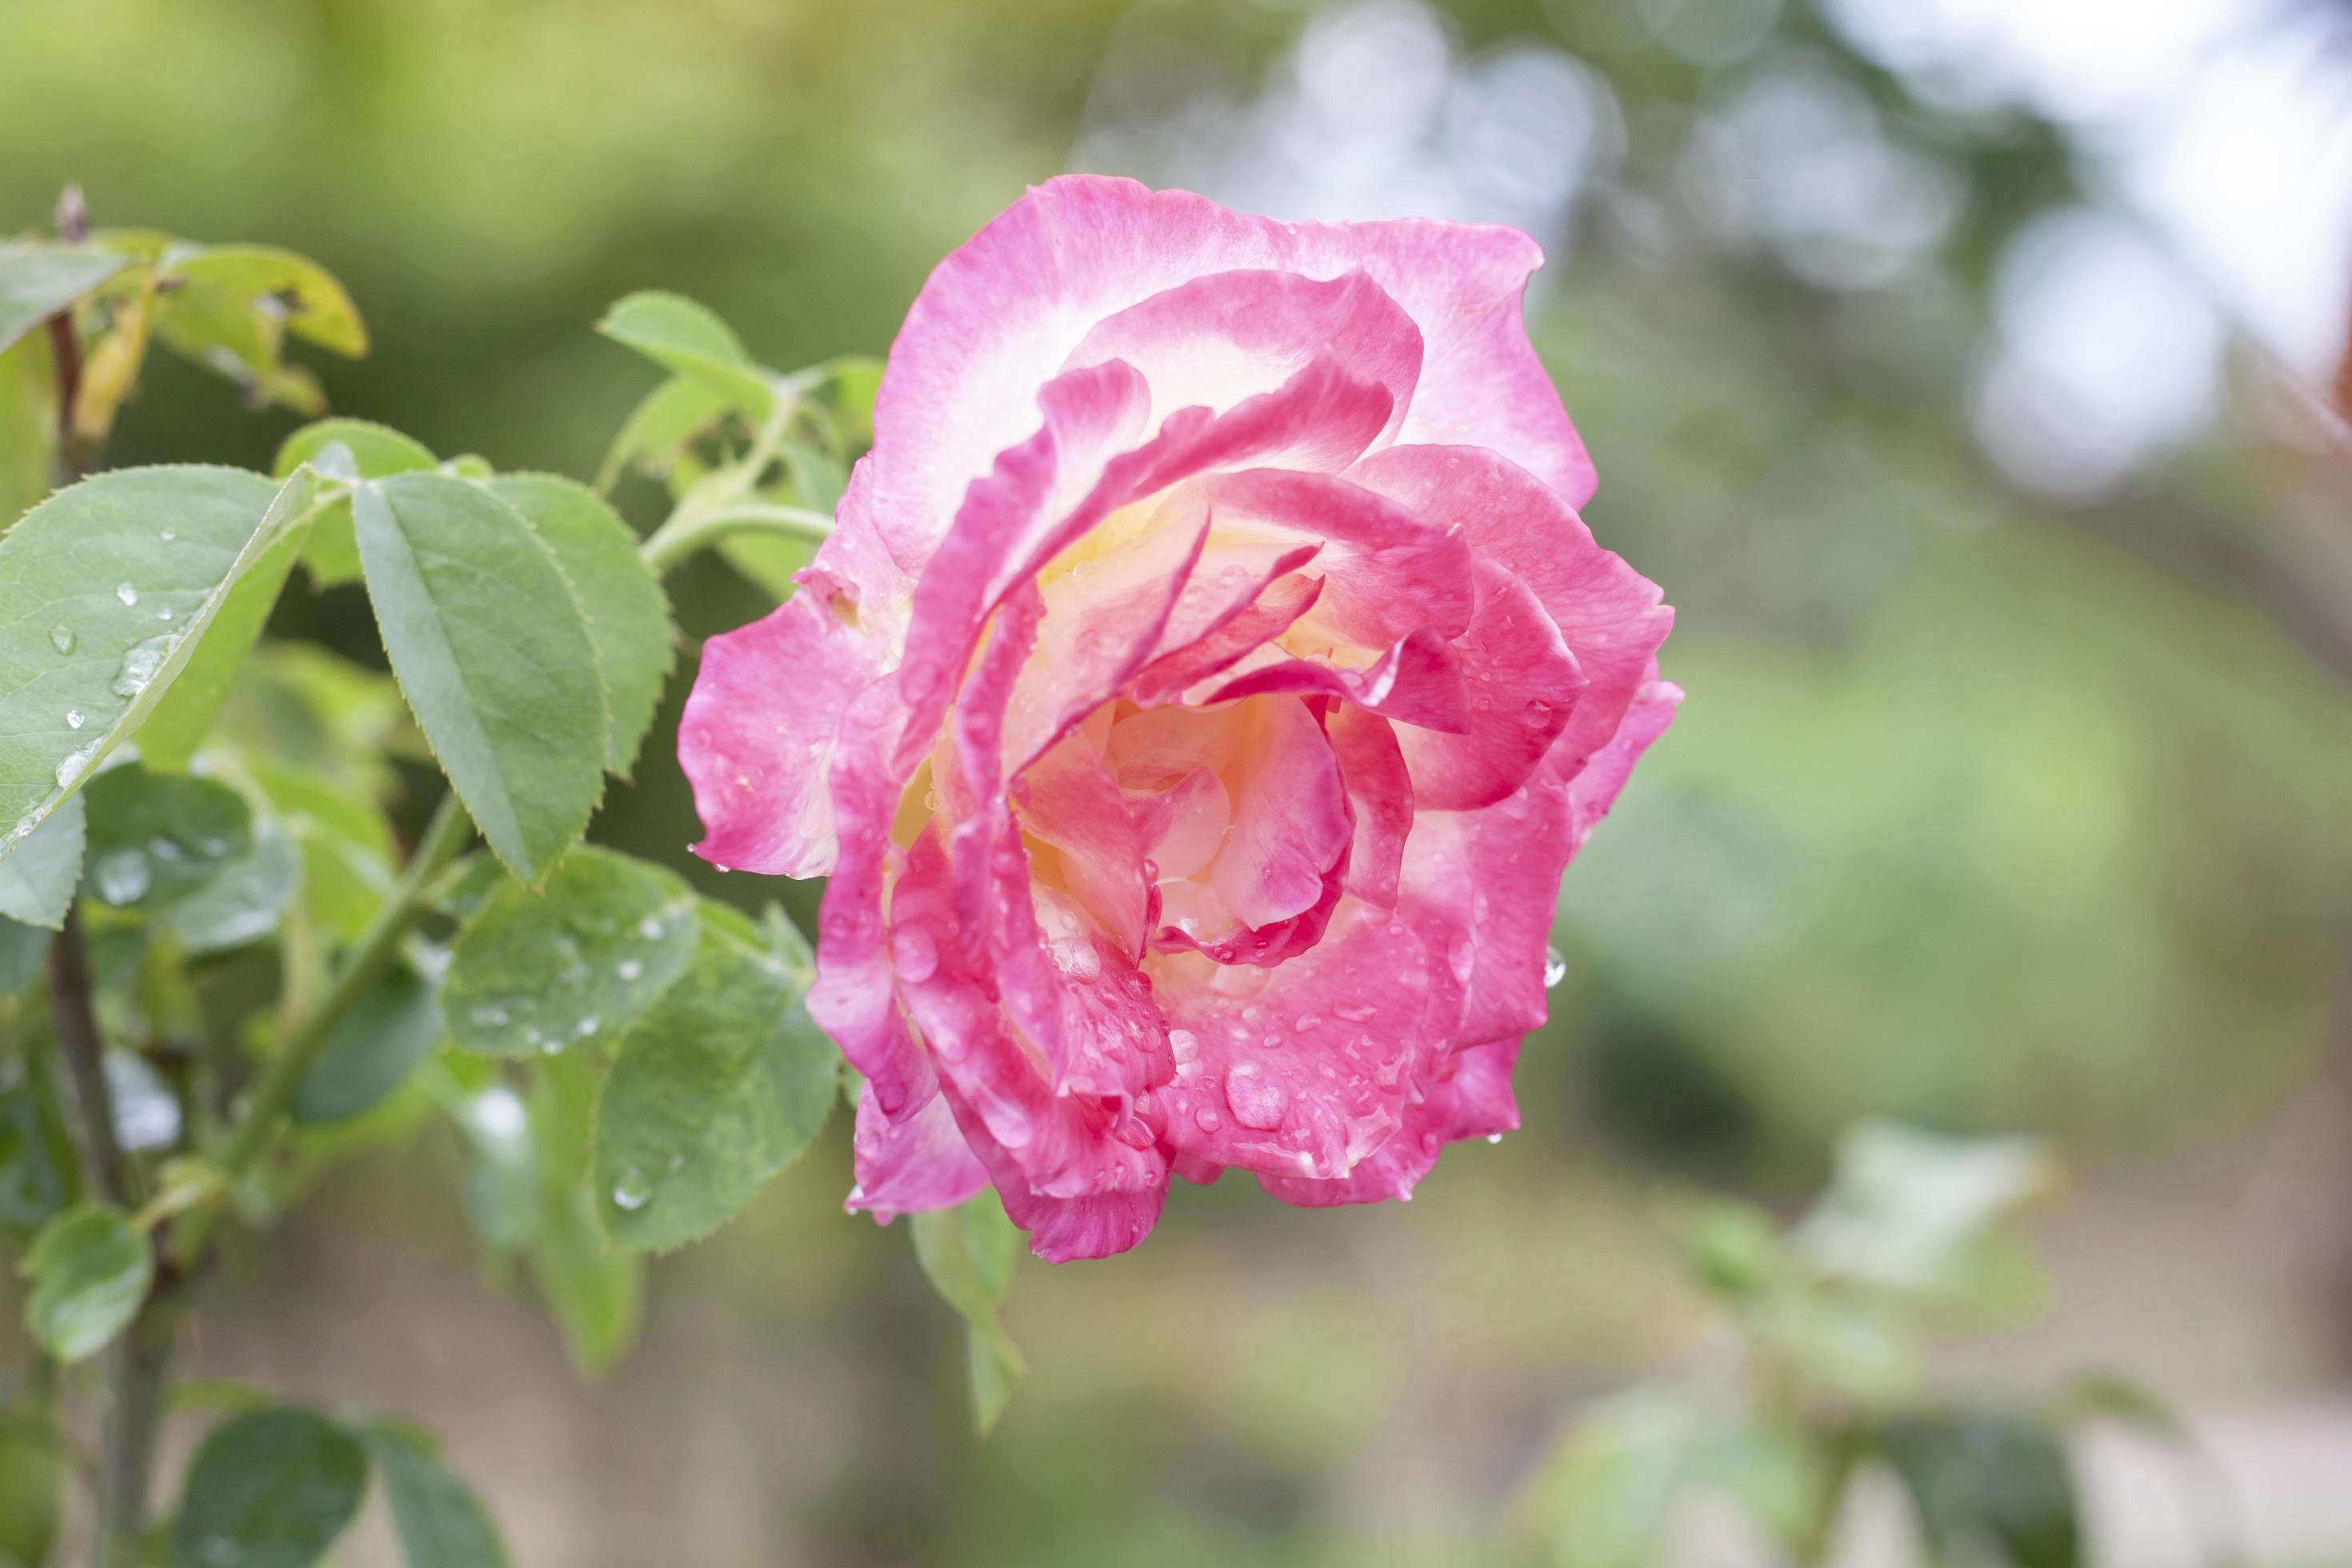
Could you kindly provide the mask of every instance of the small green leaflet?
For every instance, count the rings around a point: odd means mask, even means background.
[[[615,302],[596,327],[601,333],[635,350],[674,372],[694,378],[756,424],[766,421],[775,412],[776,397],[772,374],[751,362],[733,331],[708,308],[678,294],[650,290],[633,293]]]
[[[272,471],[283,478],[308,462],[331,479],[373,479],[434,468],[438,461],[430,450],[395,429],[366,421],[339,417],[317,421],[296,431],[279,447]],[[322,587],[362,579],[362,570],[348,498],[337,498],[323,507],[299,554],[314,583]]]
[[[1009,1290],[1013,1268],[1021,1250],[1021,1233],[1011,1224],[993,1188],[987,1188],[956,1207],[917,1214],[909,1218],[918,1260],[939,1294],[965,1319],[968,1328],[968,1352],[977,1428],[983,1437],[992,1430],[1008,1404],[1013,1384],[1027,1373],[1024,1361],[1002,1326],[997,1310]]]
[[[369,591],[393,669],[443,769],[492,848],[521,880],[536,888],[579,836],[602,794],[608,705],[585,613],[553,554],[520,513],[480,486],[438,473],[417,472],[362,483],[354,494],[354,521]]]
[[[0,863],[0,917],[51,930],[59,929],[81,874],[86,832],[83,799],[77,795],[50,815],[10,858]]]
[[[61,492],[30,511],[0,542],[0,859],[5,859],[153,710],[189,662],[235,586],[283,532],[309,515],[317,481],[304,469],[280,488],[257,476],[221,468],[168,467],[117,470]]]
[[[681,878],[661,867],[597,847],[584,846],[564,858],[542,897],[509,879],[493,889],[457,938],[443,994],[452,1037],[461,1047],[497,1056],[533,1055],[616,1041],[680,974],[694,956],[697,940],[694,896]]]
[[[474,1493],[444,1465],[433,1444],[422,1435],[403,1426],[379,1422],[367,1428],[364,1441],[384,1484],[404,1556],[410,1568],[508,1568],[509,1559],[488,1514]]]
[[[189,1468],[177,1515],[171,1527],[165,1561],[169,1568],[309,1568],[325,1555],[350,1525],[363,1500],[368,1479],[368,1458],[359,1441],[333,1421],[307,1411],[278,1406],[234,1415],[212,1429]]]
[[[833,1103],[837,1052],[801,1005],[802,978],[771,957],[715,935],[705,937],[690,969],[628,1033],[606,1081],[596,1112],[593,1182],[604,1227],[617,1244],[635,1248],[670,1248],[707,1234],[737,1212],[766,1180],[806,1148],[820,1129]]]
[[[26,1307],[26,1327],[37,1344],[62,1362],[77,1362],[98,1352],[125,1328],[136,1313],[152,1278],[152,1256],[147,1237],[121,1210],[92,1203],[61,1214],[44,1226],[19,1268],[30,1283]]]
[[[637,466],[656,479],[665,478],[684,449],[727,417],[733,409],[727,397],[701,379],[679,374],[660,384],[636,405],[615,437],[599,470],[595,489],[608,494],[627,468]]]
[[[551,550],[579,595],[596,649],[597,667],[605,685],[610,710],[605,742],[606,770],[625,777],[652,719],[675,658],[669,605],[655,575],[640,557],[636,535],[600,498],[572,481],[551,476],[519,473],[485,480],[488,489],[522,515]]]
[[[26,242],[0,244],[0,351],[8,347],[46,319],[59,312],[103,283],[128,264],[129,258],[94,247]]]

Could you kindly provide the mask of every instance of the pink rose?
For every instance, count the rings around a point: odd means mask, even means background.
[[[679,738],[713,862],[796,878],[828,875],[811,1011],[868,1080],[856,1114],[855,1207],[890,1216],[958,1203],[991,1181],[1044,1258],[1101,1257],[1133,1246],[1157,1220],[1172,1172],[1200,1183],[1238,1167],[1282,1200],[1308,1206],[1407,1196],[1446,1142],[1517,1126],[1508,1077],[1523,1035],[1544,1021],[1547,940],[1561,872],[1680,699],[1654,658],[1672,622],[1655,587],[1594,542],[1575,511],[1594,488],[1591,465],[1522,328],[1520,293],[1540,251],[1517,231],[1426,222],[1291,226],[1119,180],[1070,176],[1034,189],[940,266],[908,314],[879,390],[872,453],[857,466],[831,537],[789,604],[707,646]]]

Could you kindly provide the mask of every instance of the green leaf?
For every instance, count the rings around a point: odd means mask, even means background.
[[[639,291],[614,302],[596,330],[680,374],[691,376],[755,423],[765,422],[776,409],[772,376],[751,361],[732,330],[706,307],[674,292]]]
[[[30,925],[59,930],[80,877],[86,837],[85,810],[79,795],[53,812],[7,859],[0,862],[0,916]]]
[[[411,1568],[504,1568],[510,1562],[492,1521],[476,1495],[444,1465],[430,1441],[406,1429],[378,1422],[368,1429],[365,1440],[384,1484],[403,1552]]]
[[[579,595],[596,649],[596,663],[609,699],[604,766],[626,777],[674,664],[674,639],[669,607],[657,580],[638,554],[638,538],[610,507],[585,488],[551,475],[507,475],[487,481],[488,489],[524,516],[551,550]]]
[[[294,1092],[289,1109],[295,1123],[314,1125],[345,1121],[369,1110],[396,1089],[431,1052],[442,1035],[440,1006],[435,987],[405,964],[394,966],[364,994],[331,1032]]]
[[[340,281],[317,262],[291,251],[259,246],[179,247],[166,252],[161,267],[164,279],[179,282],[179,294],[199,289],[213,291],[250,305],[268,300],[273,307],[266,312],[282,320],[288,331],[345,357],[359,357],[368,353],[368,338],[358,311]]]
[[[965,1320],[968,1327],[968,1357],[977,1429],[984,1436],[993,1428],[1009,1402],[1013,1387],[1027,1373],[1024,1362],[999,1320],[997,1310],[1006,1295],[1021,1247],[1021,1234],[1011,1223],[994,1189],[988,1188],[956,1207],[917,1214],[909,1217],[918,1260],[936,1291]]]
[[[226,858],[200,888],[166,909],[164,925],[190,956],[227,951],[259,940],[278,930],[301,889],[303,852],[294,840],[271,824],[256,829],[250,846],[242,853]]]
[[[681,374],[660,384],[635,407],[612,444],[600,468],[595,489],[608,494],[626,469],[635,467],[657,479],[666,476],[679,456],[697,439],[709,433],[732,412],[728,399],[705,382]]]
[[[19,1268],[30,1283],[26,1307],[26,1322],[34,1340],[57,1359],[71,1363],[90,1356],[112,1340],[134,1317],[152,1279],[152,1254],[148,1239],[121,1210],[91,1203],[61,1214],[44,1226]]]
[[[558,1325],[570,1359],[582,1376],[594,1377],[610,1369],[635,1339],[642,1305],[643,1259],[608,1243],[597,1223],[594,1203],[585,1188],[574,1187],[545,1194],[536,1241],[529,1257],[531,1275]]]
[[[430,450],[397,430],[367,421],[339,417],[317,421],[295,431],[278,449],[272,470],[282,479],[308,462],[331,479],[372,479],[435,468],[438,460]],[[362,569],[348,497],[338,497],[322,509],[301,553],[302,563],[320,587],[361,580]]]
[[[809,1146],[832,1108],[836,1052],[801,1005],[802,982],[780,964],[709,941],[697,952],[693,965],[626,1036],[605,1083],[596,1111],[593,1171],[598,1209],[607,1233],[621,1246],[665,1249],[704,1236],[736,1213],[769,1177]]]
[[[364,1499],[369,1460],[360,1443],[339,1425],[309,1411],[279,1407],[236,1415],[212,1429],[188,1470],[179,1510],[169,1533],[167,1568],[309,1568],[323,1557],[349,1526]]]
[[[457,939],[445,984],[445,1005],[454,1041],[466,1048],[497,1056],[523,1056],[617,1041],[685,970],[696,952],[695,899],[682,879],[667,869],[606,849],[588,845],[568,856],[553,875],[543,898],[510,880],[495,889]]]
[[[0,859],[5,859],[154,710],[194,654],[238,580],[310,507],[315,481],[303,472],[278,489],[263,478],[229,469],[189,467],[120,469],[61,492],[28,513],[0,542],[0,820],[16,826],[0,831]]]
[[[2073,1473],[2063,1448],[2051,1431],[2024,1415],[2001,1411],[1966,1411],[1897,1417],[1883,1423],[1874,1435],[1874,1445],[1895,1469],[1911,1496],[1923,1536],[1937,1562],[1963,1563],[1990,1560],[2025,1568],[2077,1568],[2084,1560]]]
[[[314,492],[308,505],[253,558],[226,594],[209,630],[170,690],[136,733],[142,759],[148,766],[167,770],[184,769],[212,731],[225,701],[256,647],[298,558],[301,555],[320,512]],[[299,469],[300,483],[315,488],[315,474]]]
[[[47,337],[36,333],[0,352],[0,531],[14,522],[24,511],[47,495],[56,482],[58,427],[54,365]]]
[[[65,310],[128,266],[128,258],[94,247],[29,242],[0,244],[0,350],[7,347],[47,318]]]
[[[87,789],[89,890],[98,901],[114,907],[164,907],[194,893],[253,847],[251,810],[242,795],[217,781],[184,775],[151,773],[136,764],[124,764],[101,774]]]
[[[478,486],[436,473],[413,473],[362,484],[355,494],[354,517],[367,583],[394,671],[446,773],[488,843],[521,880],[538,886],[585,826],[603,789],[607,705],[583,609],[551,551],[520,513]]]
[[[324,411],[325,398],[311,373],[284,361],[284,339],[289,332],[351,358],[366,353],[368,338],[356,310],[341,285],[319,264],[289,252],[259,247],[201,247],[181,244],[165,250],[159,263],[160,302],[154,322],[154,333],[166,346],[240,384],[255,401],[278,404],[313,416]]]

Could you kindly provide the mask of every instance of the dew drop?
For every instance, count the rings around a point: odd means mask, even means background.
[[[1233,1067],[1227,1079],[1224,1094],[1237,1123],[1261,1131],[1279,1127],[1288,1104],[1288,1093],[1255,1064],[1244,1062]]]
[[[97,741],[69,753],[60,761],[56,771],[56,781],[60,788],[69,787],[81,772],[93,761],[99,747]]]
[[[173,619],[173,611],[167,606],[158,610],[155,617],[158,621],[167,623]]]
[[[133,584],[127,581],[118,584],[114,591],[119,601],[126,606],[135,605],[138,601],[139,594]]]
[[[1198,1056],[1200,1043],[1197,1036],[1189,1030],[1178,1028],[1170,1030],[1168,1038],[1174,1061],[1181,1066],[1192,1060]]]
[[[1542,980],[1546,990],[1556,988],[1564,979],[1568,971],[1567,961],[1557,946],[1547,943]]]
[[[929,934],[919,929],[908,927],[893,932],[892,946],[895,966],[900,977],[910,983],[919,983],[929,978],[937,971],[938,958],[936,945]]]
[[[1223,1119],[1213,1108],[1202,1106],[1196,1110],[1194,1119],[1201,1131],[1213,1133],[1220,1130],[1223,1124]]]
[[[149,840],[148,853],[157,859],[168,862],[176,862],[184,858],[184,851],[177,842],[167,837],[157,836]]]
[[[174,540],[176,536],[173,530],[166,528],[160,531],[160,538],[165,542],[170,542]]]
[[[646,941],[657,941],[664,933],[664,927],[661,919],[657,916],[648,915],[638,924],[638,934]]]
[[[561,1040],[553,1038],[546,1038],[541,1041],[540,1047],[541,1054],[547,1056],[554,1056],[560,1053],[562,1047]]]
[[[1499,1145],[1503,1141],[1503,1134],[1499,1132],[1493,1132],[1486,1135],[1486,1142],[1491,1145]]]
[[[619,962],[615,971],[617,977],[625,983],[634,982],[642,977],[644,971],[643,963],[635,959],[626,959]]]
[[[650,1186],[642,1172],[630,1168],[623,1173],[613,1191],[613,1201],[616,1207],[630,1213],[641,1209],[650,1201],[651,1194]]]
[[[79,730],[86,721],[86,716],[81,710],[72,709],[68,710],[64,716],[65,721],[69,729]]]
[[[599,1016],[590,1015],[580,1021],[575,1029],[575,1034],[583,1038],[594,1035],[600,1026],[601,1021]]]
[[[76,635],[71,628],[62,624],[52,627],[49,633],[49,639],[56,651],[61,655],[72,654],[77,643]]]
[[[152,680],[173,647],[173,639],[168,636],[160,636],[136,644],[126,652],[110,688],[115,696],[136,699]]]
[[[505,1007],[493,1005],[480,1005],[471,1010],[470,1018],[477,1024],[490,1027],[502,1026],[509,1022],[509,1015]]]

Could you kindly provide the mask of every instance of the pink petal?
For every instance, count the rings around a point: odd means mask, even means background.
[[[1491,451],[1474,447],[1394,447],[1366,458],[1349,470],[1349,479],[1402,503],[1435,523],[1461,527],[1475,553],[1499,563],[1531,589],[1559,628],[1588,682],[1556,744],[1578,764],[1614,734],[1637,689],[1654,671],[1654,656],[1673,625],[1673,610],[1660,604],[1660,591],[1614,554],[1601,548],[1571,508],[1532,474]]]
[[[1160,656],[1130,680],[1123,695],[1146,707],[1177,700],[1190,689],[1227,669],[1284,633],[1312,609],[1324,586],[1322,578],[1290,575],[1267,583],[1194,639]]]
[[[1292,272],[1234,269],[1192,279],[1097,321],[1065,364],[1070,368],[1118,358],[1135,366],[1151,385],[1154,409],[1160,417],[1186,405],[1224,409],[1246,396],[1273,390],[1319,353],[1330,355],[1357,379],[1385,386],[1394,404],[1383,437],[1391,437],[1404,420],[1423,356],[1422,335],[1411,318],[1360,269],[1324,280]]]
[[[895,1124],[885,1115],[869,1087],[859,1094],[852,1155],[857,1183],[845,1206],[852,1211],[867,1210],[885,1225],[900,1214],[925,1212],[961,1204],[988,1184],[988,1173],[969,1148],[943,1097],[933,1095],[919,1113]]]
[[[1404,847],[1412,826],[1414,806],[1411,780],[1392,729],[1386,721],[1356,708],[1339,708],[1327,716],[1326,730],[1342,772],[1355,826],[1344,890],[1382,909],[1394,909],[1399,897],[1399,878]]]
[[[1362,903],[1343,901],[1319,944],[1267,973],[1263,988],[1237,993],[1223,988],[1222,974],[1195,957],[1162,960],[1160,995],[1171,1029],[1176,1079],[1153,1092],[1151,1112],[1168,1146],[1183,1155],[1262,1172],[1335,1178],[1366,1158],[1402,1125],[1414,1057],[1425,1037],[1426,970],[1423,944],[1405,925]]]
[[[996,454],[1024,438],[1032,391],[1048,381],[1102,319],[1205,275],[1246,268],[1297,271],[1320,279],[1360,268],[1417,324],[1423,341],[1423,366],[1399,440],[1475,441],[1503,453],[1579,505],[1591,495],[1591,467],[1522,327],[1520,295],[1541,253],[1525,236],[1507,229],[1415,222],[1339,226],[1291,225],[1236,215],[1202,197],[1094,176],[1066,176],[1033,190],[939,266],[913,306],[894,346],[877,403],[877,521],[894,558],[911,572],[929,558],[969,482],[988,472]]]
[[[1433,1166],[1446,1142],[1498,1135],[1519,1126],[1509,1079],[1521,1042],[1514,1037],[1454,1050],[1433,1064],[1422,1082],[1423,1097],[1406,1108],[1403,1125],[1394,1136],[1341,1176],[1327,1180],[1285,1174],[1260,1174],[1261,1186],[1273,1196],[1299,1206],[1324,1206],[1409,1199],[1415,1185]]]
[[[1584,678],[1560,633],[1528,586],[1492,561],[1480,560],[1476,566],[1477,604],[1471,626],[1452,647],[1467,694],[1468,722],[1461,734],[1412,726],[1398,732],[1417,801],[1423,810],[1458,810],[1490,805],[1518,788],[1552,748],[1584,687]]]
[[[839,509],[838,522],[793,598],[764,618],[708,640],[679,727],[679,757],[707,832],[695,852],[727,868],[796,877],[824,876],[835,860],[834,813],[824,775],[845,713],[854,694],[872,681],[894,654],[903,621],[897,609],[905,582],[882,548],[865,510],[869,465],[861,459]]]
[[[1423,628],[1451,639],[1468,626],[1476,599],[1472,552],[1457,531],[1428,521],[1406,507],[1336,475],[1262,468],[1216,475],[1204,482],[1219,529],[1254,529],[1323,543],[1314,569],[1328,584],[1311,618],[1358,647],[1385,648]]]
[[[982,965],[974,962],[957,931],[948,863],[935,833],[926,833],[908,853],[908,868],[894,890],[892,919],[903,946],[906,932],[924,938],[919,963],[898,965],[898,990],[929,1047],[960,1125],[1006,1200],[1010,1213],[1019,1193],[1067,1198],[1165,1188],[1167,1163],[1122,1097],[1086,1091],[1056,1092],[1045,1063],[1011,1031]],[[1107,1055],[1115,1030],[1101,1029],[1094,1044]],[[1102,988],[1096,994],[1146,991],[1138,974],[1136,986]]]

